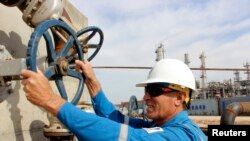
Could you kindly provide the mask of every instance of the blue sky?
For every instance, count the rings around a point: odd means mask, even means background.
[[[206,56],[206,67],[242,68],[245,63],[250,60],[250,0],[154,0],[139,0],[135,1],[125,0],[100,0],[96,1],[82,0],[71,0],[72,4],[88,18],[88,22],[90,26],[98,26],[104,33],[104,43],[101,50],[92,61],[93,66],[154,66],[156,57],[155,50],[162,42],[166,51],[166,57],[184,60],[184,54],[188,52],[190,61],[190,67],[200,67],[201,63],[199,57],[203,51]],[[107,96],[112,102],[119,103],[122,101],[128,101],[131,95],[136,95],[139,100],[144,95],[143,88],[135,88],[135,84],[146,79],[149,70],[132,70],[110,69],[94,69],[97,75]],[[230,72],[206,71],[208,81],[222,81],[226,79],[234,79],[234,72]],[[200,80],[201,71],[193,71],[197,80]],[[246,79],[244,72],[240,72],[240,78]]]

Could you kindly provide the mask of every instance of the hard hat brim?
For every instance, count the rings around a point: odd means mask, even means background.
[[[136,87],[144,87],[148,85],[148,84],[159,83],[169,83],[164,81],[164,80],[155,79],[155,80],[150,79],[148,80],[147,80],[143,82],[136,84]]]

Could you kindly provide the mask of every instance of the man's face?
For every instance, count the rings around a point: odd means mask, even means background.
[[[155,97],[150,96],[146,91],[145,94],[143,98],[145,101],[147,106],[146,113],[146,114],[148,118],[153,120],[157,122],[155,123],[164,123],[174,116],[176,113],[176,104],[178,92],[174,91],[169,93],[160,95]]]

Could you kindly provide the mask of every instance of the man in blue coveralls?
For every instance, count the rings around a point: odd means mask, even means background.
[[[102,89],[100,84],[95,75],[91,65],[88,61],[76,61],[77,70],[85,75],[85,81],[92,99],[92,103],[96,114],[88,113],[76,107],[53,92],[48,80],[41,71],[35,72],[27,70],[23,70],[21,74],[25,79],[22,80],[27,99],[32,103],[43,108],[54,115],[81,141],[91,140],[94,141],[147,141],[206,141],[207,137],[197,125],[188,117],[188,113],[185,109],[189,107],[191,94],[196,92],[195,87],[195,79],[189,67],[181,61],[174,59],[163,59],[156,63],[156,64],[149,73],[147,80],[136,85],[139,87],[145,87],[145,94],[143,98],[147,105],[146,116],[153,121],[145,121],[141,119],[133,119],[121,114],[106,97]]]

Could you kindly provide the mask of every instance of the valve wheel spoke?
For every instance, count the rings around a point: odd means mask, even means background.
[[[58,76],[57,76],[55,80],[55,82],[59,91],[59,92],[61,96],[62,97],[66,100],[68,100],[67,92],[66,91],[65,86],[64,88],[63,77],[61,76],[62,77]]]

